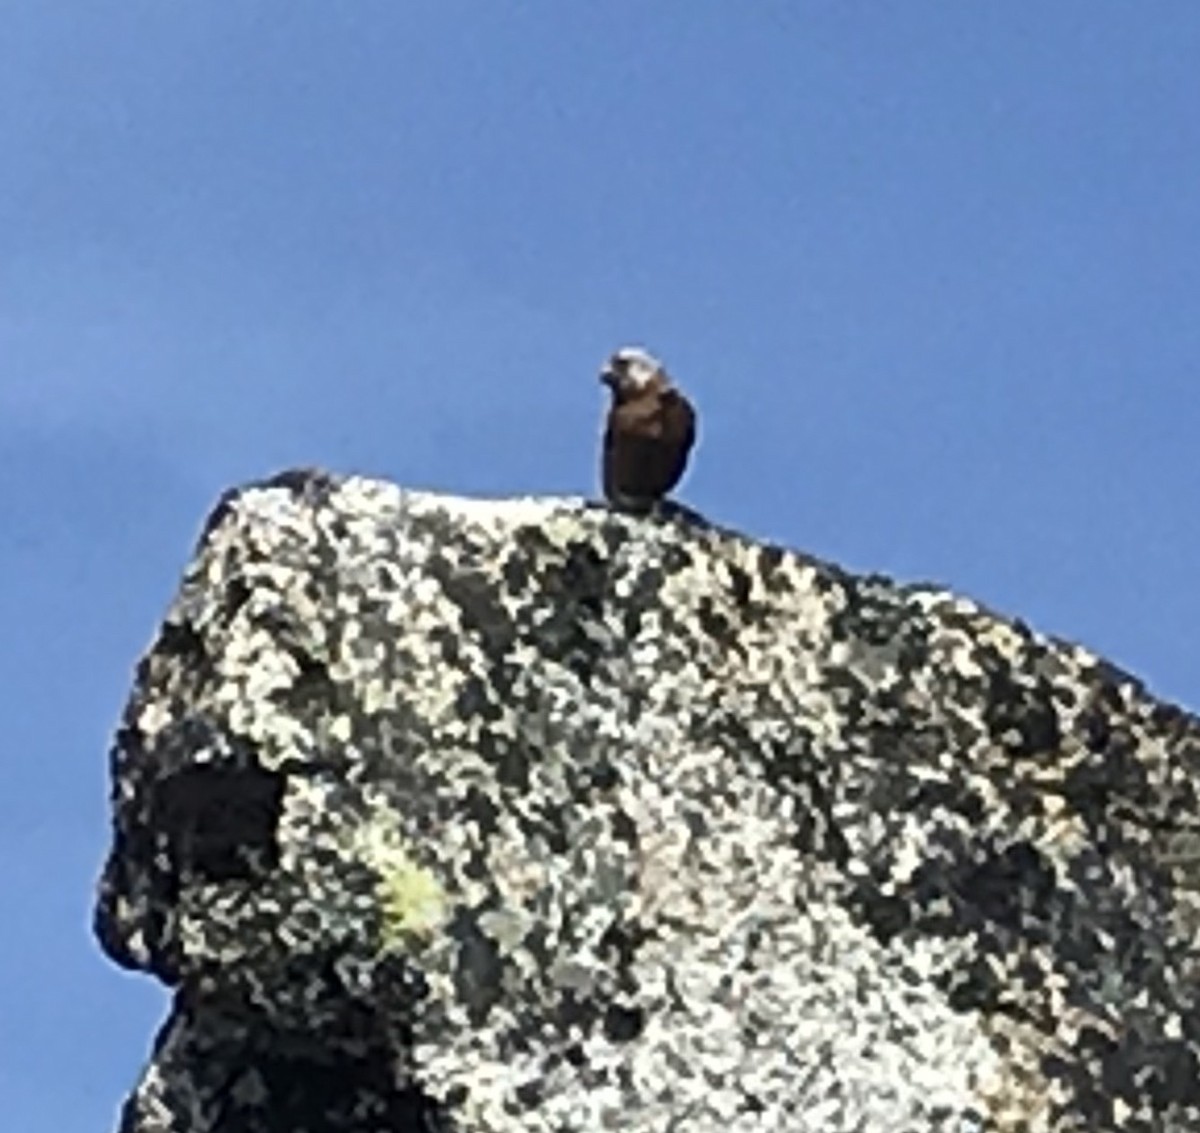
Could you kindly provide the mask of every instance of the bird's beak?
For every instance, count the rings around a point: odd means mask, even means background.
[[[615,371],[610,368],[604,368],[600,374],[600,382],[614,389],[616,388],[618,381],[618,376]]]

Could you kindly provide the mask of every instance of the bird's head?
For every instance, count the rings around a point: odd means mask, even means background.
[[[614,399],[620,401],[652,387],[670,385],[665,369],[659,360],[640,347],[623,347],[614,353],[606,362],[600,373],[600,380],[612,390]]]

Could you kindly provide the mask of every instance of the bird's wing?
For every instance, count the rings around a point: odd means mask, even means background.
[[[677,438],[682,457],[686,458],[696,439],[696,415],[689,400],[673,388],[663,395],[660,406],[663,434]]]

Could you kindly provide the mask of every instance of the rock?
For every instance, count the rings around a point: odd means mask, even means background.
[[[716,528],[680,509],[635,518],[571,500],[469,501],[408,492],[384,483],[298,471],[226,496],[210,522],[153,646],[142,662],[112,753],[113,844],[100,884],[95,927],[106,954],[175,988],[174,1008],[122,1117],[121,1132],[452,1130],[468,1133],[655,1131],[1154,1133],[1200,1129],[1200,1016],[1197,1012],[1200,722],[1079,646],[1049,640],[948,592],[865,577]]]

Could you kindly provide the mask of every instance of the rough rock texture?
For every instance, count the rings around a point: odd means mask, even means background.
[[[1046,639],[946,592],[859,577],[673,513],[630,518],[574,501],[473,502],[404,492],[388,484],[300,471],[228,496],[214,514],[153,647],[141,664],[112,756],[114,842],[101,882],[95,926],[108,956],[175,986],[175,1005],[120,1122],[123,1133],[418,1131],[527,1133],[605,1130],[842,1133],[1200,1130],[1200,1016],[1197,1012],[1200,723],[1081,648]]]

